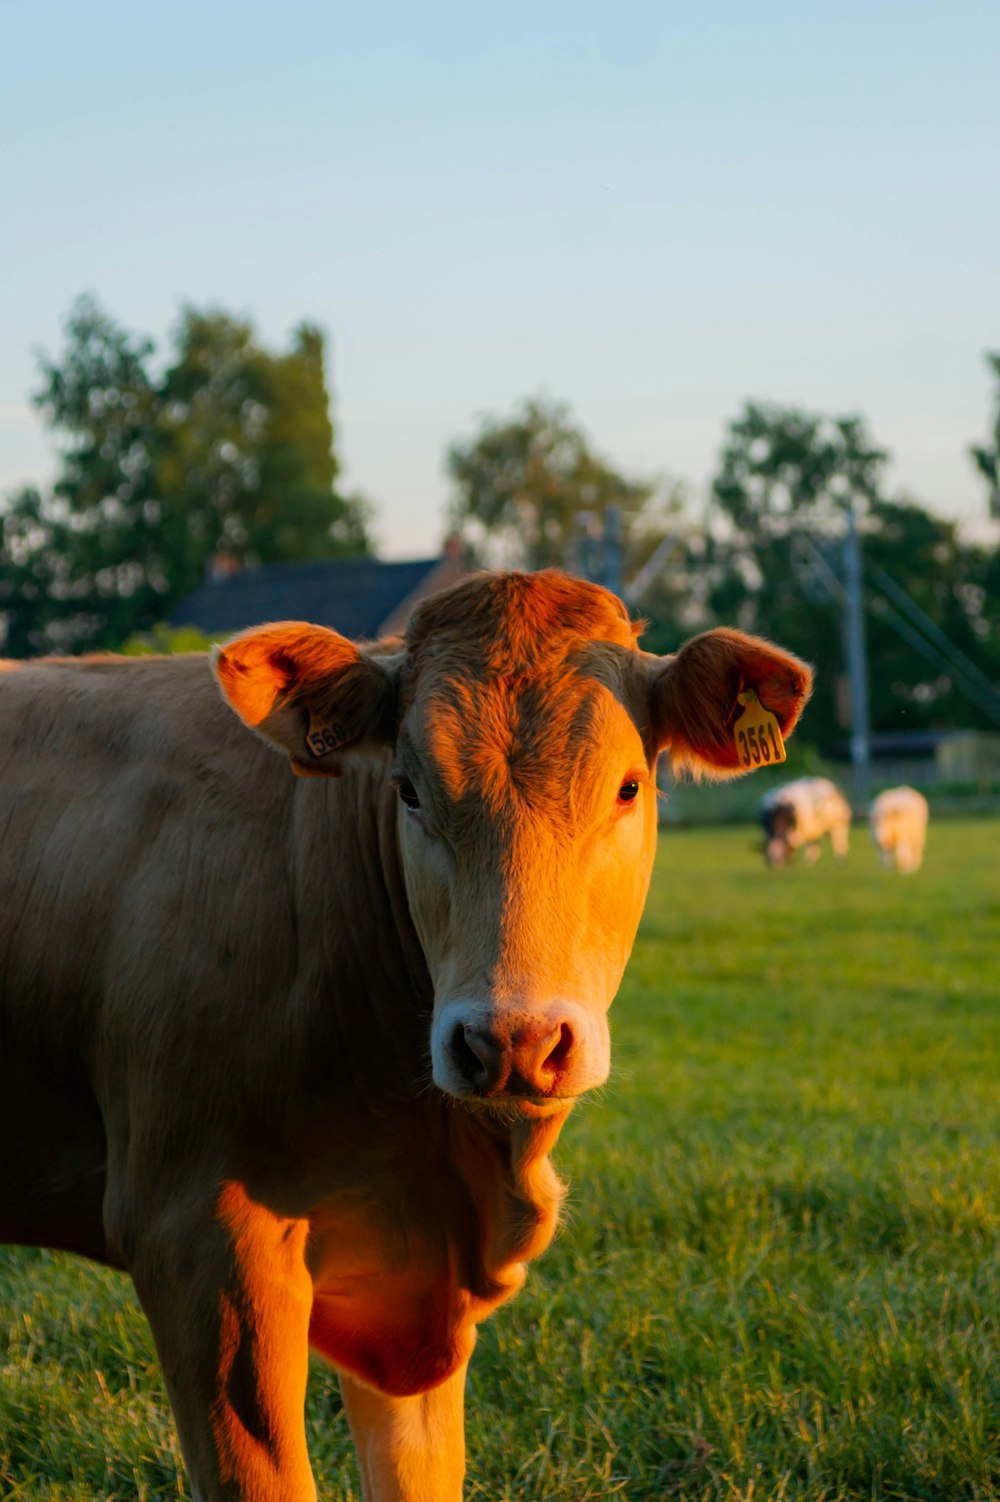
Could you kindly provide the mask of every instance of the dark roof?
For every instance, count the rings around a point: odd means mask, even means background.
[[[250,569],[208,580],[170,613],[170,624],[194,626],[210,636],[227,634],[269,621],[299,620],[327,626],[351,638],[375,638],[383,624],[440,563],[440,558],[388,562],[367,558],[272,565]]]

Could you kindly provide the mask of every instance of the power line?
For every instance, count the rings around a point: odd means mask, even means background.
[[[863,604],[887,624],[920,655],[948,677],[954,688],[977,706],[991,720],[1000,726],[1000,696],[988,676],[960,649],[885,570],[871,562],[861,560],[860,541],[851,525],[852,512],[848,512],[848,530],[844,540],[843,579],[807,531],[794,534],[791,556],[807,594],[809,578],[844,608],[845,650],[851,696],[852,755],[858,783],[865,780],[864,744],[867,737],[867,676],[863,630],[859,622]],[[863,580],[866,575],[876,593],[870,590],[866,603],[863,599]],[[859,572],[853,576],[855,558]]]
[[[629,605],[637,605],[647,590],[681,545],[681,539],[675,535],[668,533],[660,541],[649,558],[639,570],[624,590],[623,597]]]
[[[870,562],[866,566],[866,571],[883,592],[908,615],[917,627],[938,646],[942,652],[953,660],[958,671],[963,672],[990,696],[996,696],[994,685],[987,676],[944,632],[921,608],[903,588],[881,567]]]
[[[1000,696],[991,691],[990,697],[981,692],[975,684],[962,678],[951,660],[932,643],[918,633],[910,623],[893,608],[884,597],[879,596],[870,602],[871,608],[883,619],[926,660],[945,674],[956,689],[973,702],[995,723],[1000,725]]]

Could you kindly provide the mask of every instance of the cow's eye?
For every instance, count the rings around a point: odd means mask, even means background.
[[[638,781],[631,779],[626,779],[619,789],[618,798],[621,803],[631,803],[637,797],[639,790],[639,785]]]
[[[400,800],[408,809],[418,809],[420,805],[419,797],[412,783],[404,779],[397,782],[397,789]]]

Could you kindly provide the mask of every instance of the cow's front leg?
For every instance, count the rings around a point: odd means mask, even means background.
[[[340,1382],[344,1403],[360,1464],[365,1502],[461,1502],[465,1460],[464,1419],[464,1391],[467,1361],[443,1383],[429,1391],[412,1397],[392,1397],[379,1393],[341,1371]]]
[[[211,1206],[158,1208],[156,1221],[136,1236],[130,1270],[154,1334],[196,1502],[310,1502],[316,1494],[305,1443],[304,1414],[312,1285],[304,1260],[308,1222],[285,1219],[252,1202],[241,1185],[230,1182]]]

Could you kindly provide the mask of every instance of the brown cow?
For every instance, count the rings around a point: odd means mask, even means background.
[[[0,850],[0,1033],[4,1106],[0,1182],[0,1236],[72,1250],[129,1269],[154,1333],[196,1499],[300,1502],[315,1495],[303,1430],[308,1345],[336,1364],[370,1502],[454,1502],[463,1487],[463,1380],[478,1323],[522,1284],[525,1263],[551,1240],[562,1190],[547,1156],[576,1097],[605,1079],[610,1065],[606,1011],[620,981],[645,898],[656,834],[655,758],[665,748],[676,766],[727,776],[740,770],[731,732],[740,689],[753,686],[787,732],[809,693],[809,669],[768,643],[727,630],[708,632],[665,659],[641,653],[623,605],[601,588],[559,575],[482,574],[423,604],[403,641],[360,647],[325,629],[292,622],[245,633],[215,655],[216,684],[204,658],[53,660],[25,666],[0,678],[3,834]]]

